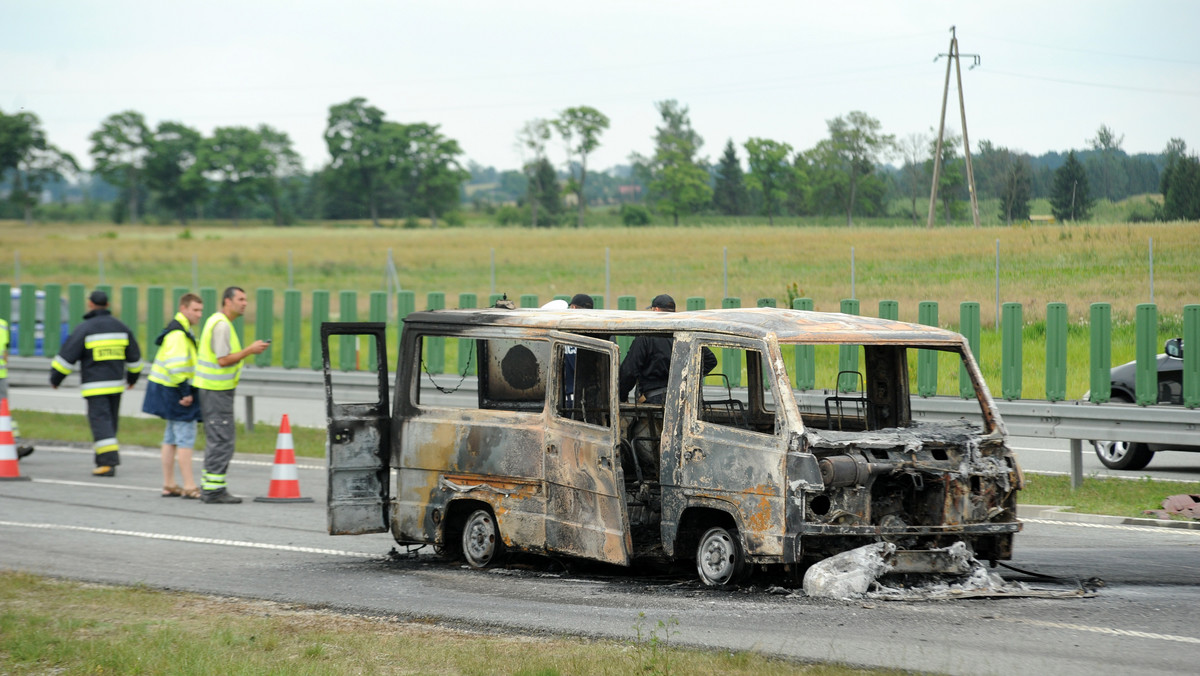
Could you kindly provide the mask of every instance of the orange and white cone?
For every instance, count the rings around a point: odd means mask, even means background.
[[[30,477],[21,475],[19,469],[19,461],[12,429],[12,422],[7,399],[0,399],[0,481],[29,481]]]
[[[288,416],[284,414],[277,438],[275,458],[267,497],[256,497],[255,502],[313,502],[312,498],[300,497],[298,470],[295,463],[293,441]]]

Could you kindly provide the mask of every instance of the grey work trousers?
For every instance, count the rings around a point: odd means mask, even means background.
[[[225,475],[235,450],[234,404],[235,398],[235,390],[204,390],[197,388],[199,394],[206,444],[204,463],[203,489],[205,494],[215,494],[225,491],[226,487]]]

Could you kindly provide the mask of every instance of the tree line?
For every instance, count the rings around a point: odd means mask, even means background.
[[[880,121],[859,110],[827,120],[827,137],[805,151],[774,139],[750,138],[739,147],[730,138],[715,163],[701,154],[705,139],[692,127],[689,108],[672,99],[655,103],[661,121],[654,131],[652,155],[631,154],[628,165],[588,173],[588,159],[600,145],[611,120],[589,105],[568,108],[552,118],[533,118],[515,132],[515,145],[523,159],[520,169],[500,171],[471,162],[464,169],[461,146],[432,123],[398,123],[360,97],[330,107],[324,138],[330,160],[312,174],[305,171],[288,135],[267,125],[217,127],[209,137],[180,122],[166,121],[151,129],[141,114],[130,110],[107,117],[90,136],[94,172],[81,172],[76,158],[51,144],[33,112],[0,115],[0,216],[33,221],[35,211],[50,211],[43,194],[85,193],[86,217],[99,218],[102,203],[114,222],[137,222],[149,213],[160,222],[187,222],[189,218],[268,219],[281,226],[303,219],[369,218],[378,227],[381,218],[456,222],[465,204],[490,212],[500,224],[584,226],[589,204],[618,204],[626,224],[649,223],[654,213],[674,221],[695,214],[786,216],[841,214],[850,227],[856,218],[903,215],[923,223],[937,144],[929,132],[898,137],[884,132]],[[1122,148],[1123,136],[1102,125],[1086,149],[1036,157],[983,140],[971,154],[978,197],[998,200],[1000,219],[1007,223],[1029,220],[1031,200],[1047,197],[1058,220],[1086,220],[1097,199],[1120,200],[1135,194],[1162,193],[1145,220],[1200,219],[1200,161],[1180,139],[1172,139],[1161,155],[1128,155]],[[964,218],[968,195],[961,139],[951,132],[941,145],[937,217],[948,224]],[[552,162],[548,148],[556,136],[565,150],[564,162]]]

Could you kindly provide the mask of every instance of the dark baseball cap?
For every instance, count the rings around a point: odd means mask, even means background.
[[[660,294],[653,299],[650,305],[647,309],[658,309],[667,310],[673,312],[676,310],[676,305],[674,300],[669,294]]]
[[[594,309],[594,303],[593,299],[589,294],[579,293],[573,296],[569,304],[578,308],[585,309]]]
[[[92,292],[89,297],[89,301],[95,305],[100,306],[107,306],[109,301],[107,293],[105,291],[97,289]]]

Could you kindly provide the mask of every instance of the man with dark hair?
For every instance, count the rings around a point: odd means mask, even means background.
[[[569,303],[569,309],[594,309],[594,303],[593,299],[589,294],[579,293],[574,295]]]
[[[239,378],[243,360],[252,355],[263,353],[269,345],[267,341],[257,340],[243,349],[231,322],[243,315],[247,305],[247,298],[243,289],[232,286],[225,289],[222,295],[222,309],[210,316],[203,329],[199,343],[197,361],[193,386],[199,391],[206,441],[201,500],[206,503],[231,504],[241,503],[242,499],[226,492],[226,472],[235,450],[234,395]]]
[[[142,369],[140,349],[133,332],[109,311],[107,293],[96,289],[89,296],[83,322],[70,334],[51,364],[50,385],[55,388],[80,365],[81,379],[81,393],[87,403],[87,415],[94,441],[95,463],[94,476],[113,477],[120,462],[117,435],[120,402],[123,391],[134,386]]]

